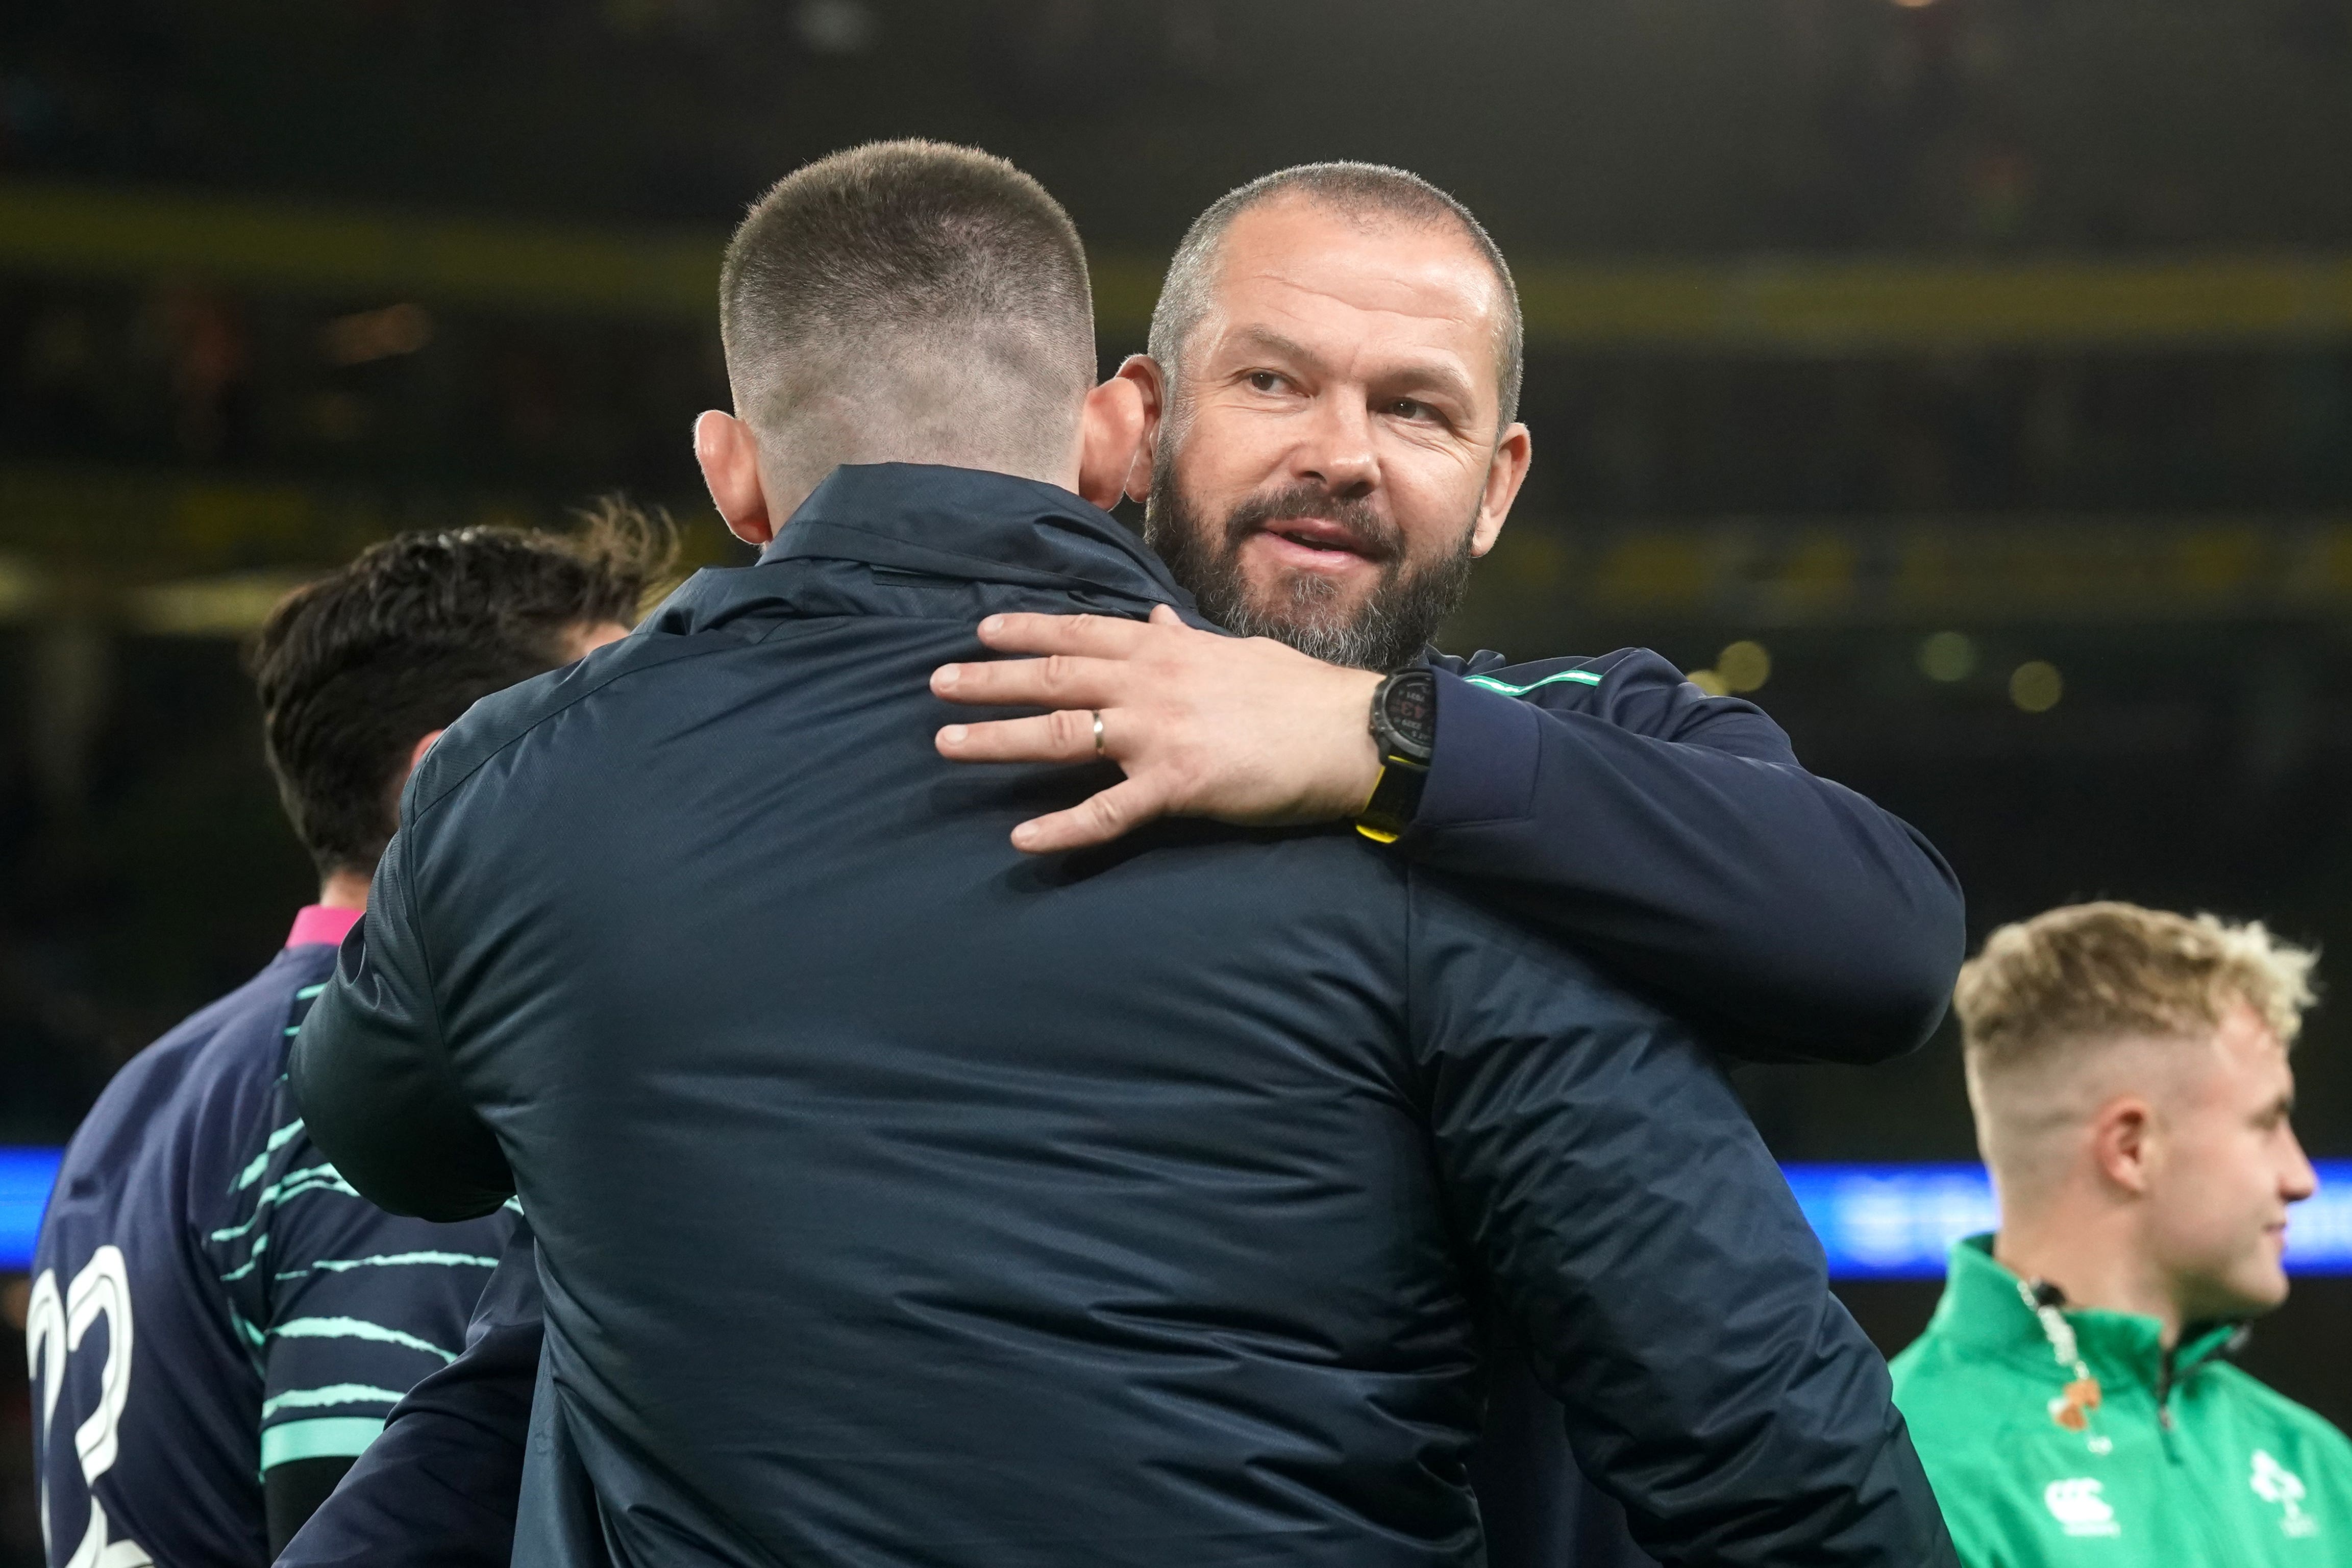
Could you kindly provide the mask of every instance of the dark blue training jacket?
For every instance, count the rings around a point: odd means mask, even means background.
[[[890,466],[838,473],[795,517],[772,561],[698,580],[637,638],[477,706],[418,769],[365,926],[296,1050],[295,1080],[314,1133],[357,1186],[393,1207],[454,1216],[495,1205],[513,1171],[539,1237],[548,1327],[517,1561],[991,1563],[1472,1563],[1479,1546],[1462,1464],[1477,1417],[1478,1303],[1496,1303],[1569,1406],[1580,1460],[1626,1502],[1653,1550],[1727,1563],[1921,1563],[1949,1553],[1875,1355],[1827,1294],[1819,1252],[1733,1098],[1683,1030],[1532,933],[1349,834],[1161,825],[1108,851],[1040,864],[1010,850],[1010,824],[1102,781],[1056,769],[957,770],[931,752],[930,667],[978,653],[969,628],[1000,609],[1128,612],[1184,598],[1113,521],[1052,487],[968,472]]]

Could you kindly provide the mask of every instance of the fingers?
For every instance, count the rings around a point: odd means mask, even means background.
[[[1029,762],[1070,763],[1095,760],[1094,712],[1081,709],[1066,709],[1042,716],[966,725],[949,725],[939,731],[934,743],[942,757],[961,762]]]
[[[1012,841],[1015,848],[1032,854],[1054,853],[1112,841],[1139,825],[1165,815],[1165,800],[1159,789],[1146,779],[1130,779],[1097,794],[1074,808],[1022,823],[1013,831]]]
[[[1037,654],[1072,654],[1108,659],[1129,656],[1148,633],[1145,623],[1119,617],[1089,614],[1058,615],[1009,612],[987,617],[980,623],[979,637],[983,644],[997,651]]]
[[[1111,660],[1054,654],[1045,657],[942,665],[932,674],[930,687],[935,695],[958,703],[1003,706],[1032,706],[1056,708],[1100,708],[1118,702],[1123,665]]]
[[[1193,635],[1171,606],[1156,605],[1148,622],[1096,614],[1055,615],[1011,612],[989,616],[980,623],[979,637],[984,645],[1001,652],[1045,655],[1028,661],[994,661],[941,666],[932,676],[932,692],[944,699],[966,703],[1058,707],[1102,707],[1121,700],[1116,674],[1122,663],[1135,658],[1154,636],[1163,638],[1170,630]]]

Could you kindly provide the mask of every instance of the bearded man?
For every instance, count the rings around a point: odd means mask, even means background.
[[[1428,645],[1500,534],[1529,466],[1533,438],[1518,420],[1522,335],[1517,293],[1502,253],[1461,204],[1404,171],[1342,162],[1286,169],[1229,193],[1194,222],[1171,263],[1143,354],[1118,371],[1141,396],[1148,423],[1127,493],[1146,505],[1145,538],[1224,636],[1187,627],[1171,608],[1144,623],[1106,616],[1006,615],[979,628],[989,648],[1047,657],[948,666],[932,689],[954,703],[1047,707],[1047,715],[946,727],[940,749],[960,761],[1118,761],[1126,778],[1075,808],[1023,824],[1013,842],[1040,854],[1107,841],[1163,814],[1261,824],[1351,821],[1420,864],[1480,879],[1482,897],[1497,898],[1715,1030],[1717,1048],[1740,1057],[1872,1062],[1910,1050],[1939,1022],[1963,948],[1962,904],[1953,875],[1922,837],[1863,797],[1804,771],[1782,732],[1748,702],[1707,695],[1643,649],[1513,666],[1496,653],[1452,658]],[[1382,751],[1369,717],[1383,681],[1410,687],[1433,709],[1430,746]]]

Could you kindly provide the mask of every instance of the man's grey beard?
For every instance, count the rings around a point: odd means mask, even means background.
[[[1305,484],[1255,496],[1237,506],[1221,526],[1208,527],[1178,491],[1164,446],[1146,506],[1144,535],[1179,584],[1192,592],[1203,615],[1235,634],[1274,638],[1325,663],[1383,673],[1402,668],[1421,656],[1440,624],[1461,602],[1475,559],[1467,527],[1458,549],[1427,565],[1410,567],[1400,530],[1363,502],[1334,497],[1318,486]],[[1339,584],[1307,571],[1292,574],[1276,589],[1276,603],[1254,604],[1241,559],[1241,549],[1265,521],[1282,517],[1324,518],[1344,524],[1383,552],[1381,580],[1352,613],[1342,607]]]

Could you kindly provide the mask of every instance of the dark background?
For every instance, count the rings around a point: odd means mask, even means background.
[[[719,243],[747,201],[801,161],[864,138],[916,133],[978,142],[1028,167],[1066,203],[1097,254],[1106,367],[1139,346],[1158,267],[1193,213],[1233,183],[1290,162],[1345,155],[1408,165],[1468,201],[1515,262],[1528,305],[1534,475],[1450,640],[1530,657],[1645,643],[1696,671],[1744,639],[1769,651],[1761,701],[1814,767],[1899,810],[1942,846],[1969,889],[1972,931],[2091,894],[2262,918],[2332,953],[2351,948],[2352,755],[2352,0],[1468,0],[1445,7],[1323,0],[619,0],[568,5],[364,0],[330,8],[95,1],[0,12],[0,1142],[58,1143],[129,1053],[265,960],[310,883],[263,773],[238,642],[286,585],[397,527],[558,517],[602,491],[671,506],[723,559],[689,457],[691,416],[726,400],[709,300]],[[1893,1068],[1756,1070],[1742,1083],[1775,1151],[1792,1159],[1968,1159],[1974,1149],[1949,1034]],[[2256,1339],[2254,1368],[2342,1422],[2352,1415],[2339,1335],[2352,1285],[2311,1280]],[[2321,1008],[2302,1048],[2303,1131],[2315,1155],[2352,1155],[2352,1074],[2341,1008]],[[16,1383],[0,1465],[0,1562],[37,1552]],[[1924,1322],[1932,1285],[1848,1286],[1846,1298],[1889,1350]],[[2055,706],[2020,706],[2011,676],[2032,660],[2059,671]]]

